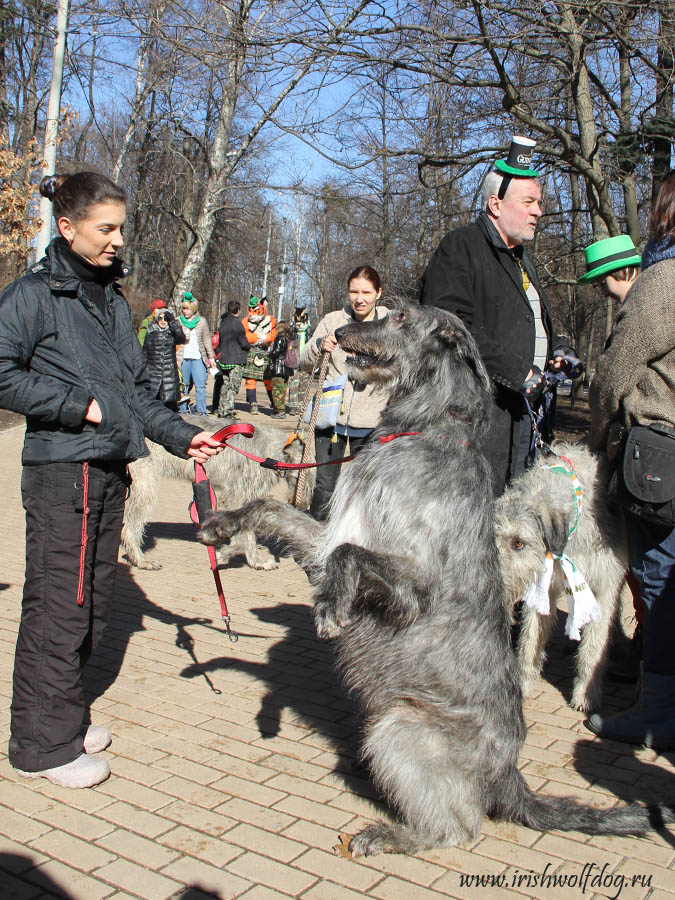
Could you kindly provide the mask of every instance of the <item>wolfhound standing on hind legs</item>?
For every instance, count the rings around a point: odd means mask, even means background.
[[[215,544],[245,528],[284,541],[315,584],[315,620],[319,636],[337,638],[338,656],[347,686],[359,697],[366,723],[363,750],[373,777],[399,815],[399,822],[371,824],[351,839],[350,852],[355,856],[459,844],[477,838],[485,814],[540,829],[577,829],[591,833],[640,834],[657,821],[675,821],[672,809],[632,806],[607,811],[579,805],[572,799],[536,796],[527,786],[516,765],[525,734],[519,675],[510,640],[510,626],[494,533],[494,509],[488,465],[475,445],[488,433],[487,411],[491,385],[473,339],[457,317],[432,307],[398,308],[383,320],[344,326],[335,333],[340,344],[352,356],[348,367],[353,378],[390,389],[390,400],[370,441],[341,474],[326,523],[321,526],[299,511],[270,500],[258,500],[237,511],[217,513],[202,529],[201,540]]]
[[[193,482],[195,475],[193,460],[176,458],[159,445],[148,442],[150,454],[133,462],[129,467],[132,483],[125,509],[124,523],[121,536],[122,549],[131,565],[143,569],[161,569],[161,563],[146,557],[142,550],[144,532],[153,508],[160,478],[167,477]],[[236,508],[255,499],[266,496],[278,486],[281,476],[271,469],[263,467],[232,449],[228,449],[206,463],[206,472],[218,500],[218,505],[225,509]],[[255,433],[250,439],[238,434],[227,442],[254,455],[296,463],[301,460],[303,444],[297,436],[289,443],[289,435],[281,429],[255,425]],[[274,569],[278,564],[267,548],[258,546],[252,531],[242,531],[231,545],[219,553],[219,563],[226,564],[237,555],[243,554],[248,565],[255,569]],[[186,420],[211,432],[225,425],[226,421],[196,416],[185,416]],[[308,506],[311,496],[313,477],[310,471],[300,506]],[[287,486],[287,494],[290,499],[298,474],[290,473],[283,478]]]
[[[571,705],[586,712],[599,708],[602,692],[602,680],[611,641],[623,633],[619,621],[621,592],[628,564],[625,531],[622,516],[609,505],[605,488],[609,475],[606,457],[577,444],[555,443],[553,454],[540,457],[538,462],[512,483],[496,502],[496,533],[502,574],[505,582],[507,608],[512,611],[535,579],[545,571],[548,556],[553,569],[549,592],[550,602],[548,615],[523,604],[520,614],[520,628],[517,650],[523,694],[528,697],[539,678],[545,658],[545,647],[555,625],[557,604],[567,593],[560,559],[563,554],[574,563],[595,596],[598,606],[598,617],[583,628],[576,656],[576,670]],[[574,478],[578,481],[580,493],[576,490]]]

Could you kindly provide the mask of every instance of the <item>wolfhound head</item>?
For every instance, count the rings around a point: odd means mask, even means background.
[[[533,484],[533,480],[526,475],[516,482],[497,500],[495,514],[495,534],[506,591],[507,607],[511,610],[522,597],[534,578],[543,573],[547,554],[560,555],[565,548],[570,521],[568,505],[562,502],[559,506],[551,502],[551,494],[556,486],[555,481],[548,495],[543,489],[545,485],[541,483]]]
[[[381,385],[390,391],[390,405],[396,404],[399,414],[403,412],[401,406],[408,405],[410,414],[405,417],[419,424],[430,421],[451,411],[472,421],[481,414],[487,418],[487,402],[491,389],[490,381],[473,338],[459,318],[438,308],[398,305],[383,319],[345,325],[335,332],[340,347],[349,354],[347,360],[350,377],[355,381]]]

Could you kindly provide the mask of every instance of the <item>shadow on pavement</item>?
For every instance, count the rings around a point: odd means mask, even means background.
[[[271,647],[265,662],[255,662],[224,656],[186,667],[180,674],[187,678],[205,676],[215,671],[231,669],[249,674],[268,687],[255,720],[262,738],[275,737],[280,733],[282,712],[290,708],[313,730],[328,737],[339,760],[334,769],[343,779],[348,787],[360,795],[379,801],[379,796],[370,785],[359,761],[360,720],[356,706],[342,686],[334,662],[332,645],[316,638],[311,608],[303,604],[282,603],[275,606],[250,610],[263,622],[287,627],[287,634]]]

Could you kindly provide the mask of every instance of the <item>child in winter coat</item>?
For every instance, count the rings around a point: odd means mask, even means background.
[[[293,373],[293,369],[288,366],[289,356],[289,348],[291,341],[291,329],[288,323],[280,320],[277,324],[277,335],[270,350],[268,364],[264,377],[270,381],[269,395],[271,404],[274,410],[273,417],[279,419],[285,418],[286,410],[286,396],[288,380]]]

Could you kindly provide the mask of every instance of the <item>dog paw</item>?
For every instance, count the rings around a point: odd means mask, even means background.
[[[152,561],[144,559],[137,562],[133,562],[129,560],[130,565],[136,568],[141,570],[152,571],[157,571],[162,569],[162,563]]]
[[[278,563],[274,562],[269,563],[259,563],[251,566],[254,570],[264,571],[273,570],[279,568]]]
[[[315,603],[314,616],[315,624],[317,635],[320,639],[325,640],[331,639],[340,635],[348,623],[347,621],[341,622],[336,617],[334,604],[319,597]]]
[[[589,697],[584,694],[578,694],[574,692],[569,705],[576,710],[587,714],[599,709],[599,703],[595,702]]]
[[[349,844],[349,850],[353,858],[376,855],[381,853],[392,852],[393,848],[391,838],[391,829],[383,823],[378,823],[373,825],[368,826],[352,838]]]

